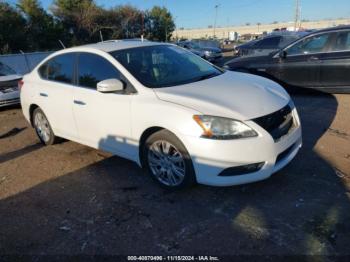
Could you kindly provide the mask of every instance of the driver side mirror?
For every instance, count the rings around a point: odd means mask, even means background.
[[[284,59],[287,57],[287,53],[284,49],[283,51],[280,51],[279,54],[279,58]]]
[[[110,93],[124,90],[124,84],[121,80],[117,79],[107,79],[97,83],[97,91],[101,92],[102,93]]]

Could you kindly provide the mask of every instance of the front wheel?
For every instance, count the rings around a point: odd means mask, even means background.
[[[161,130],[151,135],[146,141],[143,150],[143,159],[144,165],[147,171],[154,180],[163,187],[170,189],[180,189],[189,187],[196,183],[194,170],[190,156],[182,142],[172,133],[166,130]]]
[[[33,125],[35,129],[36,133],[42,144],[47,145],[51,145],[56,143],[58,138],[54,135],[54,134],[47,118],[43,112],[40,108],[36,108],[33,113],[32,120],[33,118]]]

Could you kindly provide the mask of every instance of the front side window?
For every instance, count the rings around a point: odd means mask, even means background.
[[[108,61],[102,57],[94,54],[86,53],[80,53],[78,60],[78,82],[79,86],[96,89],[98,82],[108,79],[120,79],[120,74],[114,66]]]
[[[350,51],[350,31],[345,31],[347,32],[339,32],[337,35],[335,43],[333,47],[332,46],[332,51]]]
[[[154,46],[140,47],[121,50],[111,52],[111,55],[119,62],[140,82],[146,87],[157,88],[180,85],[202,80],[219,75],[224,72],[202,59],[198,56],[190,52],[178,47],[170,45],[156,45]]]
[[[331,34],[321,34],[323,35],[318,35],[311,37],[309,37],[305,39],[298,42],[286,50],[288,55],[293,55],[310,54],[323,52],[330,38]]]

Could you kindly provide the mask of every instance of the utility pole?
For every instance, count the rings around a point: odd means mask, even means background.
[[[215,5],[215,13],[214,28],[213,36],[215,39],[216,34],[215,36],[216,32],[216,27],[217,19],[218,9],[219,5],[217,5],[219,4]]]
[[[300,6],[299,8],[300,3],[299,0],[295,0],[295,15],[294,28],[296,32],[297,30],[298,23],[300,16]]]

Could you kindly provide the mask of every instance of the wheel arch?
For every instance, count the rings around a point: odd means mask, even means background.
[[[33,113],[36,108],[38,108],[40,107],[36,104],[31,104],[29,108],[29,115],[30,119],[30,123],[33,127]]]
[[[143,132],[141,135],[139,142],[139,158],[141,166],[143,166],[144,162],[143,155],[142,156],[143,148],[148,137],[157,132],[161,130],[167,129],[163,127],[157,126],[152,126],[143,131]]]

